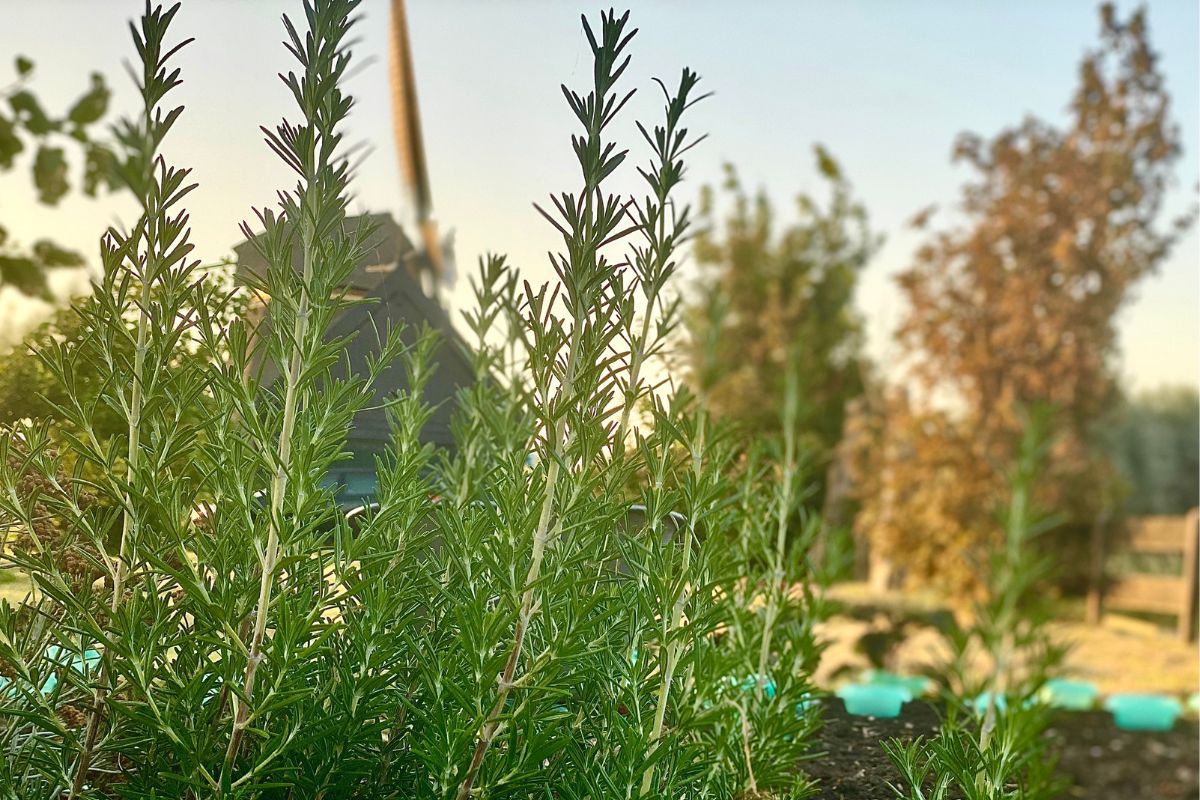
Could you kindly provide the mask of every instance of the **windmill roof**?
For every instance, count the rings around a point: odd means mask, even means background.
[[[415,341],[421,328],[428,326],[439,334],[439,342],[432,355],[432,374],[424,392],[425,400],[436,408],[422,432],[422,441],[452,450],[451,421],[456,390],[475,381],[467,344],[455,330],[446,311],[422,290],[413,271],[401,264],[421,257],[389,215],[383,214],[347,218],[348,229],[369,221],[379,224],[382,242],[365,261],[376,260],[388,269],[368,270],[369,263],[360,264],[354,273],[366,297],[336,316],[326,336],[327,340],[353,335],[333,372],[336,377],[365,374],[369,358],[377,354],[388,331],[404,325],[403,340],[410,345]],[[354,418],[347,442],[356,462],[369,463],[371,455],[382,453],[391,435],[383,400],[409,388],[402,364],[387,366],[376,383],[374,400]],[[233,247],[239,258],[236,274],[243,275],[246,269],[259,274],[266,264],[249,241]],[[278,364],[263,364],[261,385],[270,385],[280,376]],[[268,335],[269,316],[260,323],[260,335]],[[397,260],[390,262],[382,260],[393,257]]]
[[[421,328],[427,326],[437,332],[440,340],[432,356],[432,374],[425,390],[425,400],[436,407],[424,430],[422,440],[441,447],[452,448],[454,444],[450,426],[456,390],[474,382],[474,372],[468,356],[469,347],[454,328],[445,310],[422,291],[413,275],[406,269],[397,269],[385,276],[368,296],[368,302],[354,306],[341,314],[331,327],[329,337],[356,335],[346,349],[346,359],[354,375],[365,372],[367,359],[379,350],[379,340],[399,325],[405,326],[402,337],[407,344],[414,344]],[[356,415],[350,437],[352,450],[374,449],[374,444],[387,442],[390,433],[385,411],[378,406],[383,399],[408,388],[402,365],[393,365],[384,370],[377,384],[375,406]]]
[[[411,241],[389,213],[352,215],[344,220],[344,230],[352,236],[363,225],[374,225],[377,229],[377,242],[355,268],[348,279],[347,288],[361,292],[368,292],[399,265],[417,254]],[[268,264],[251,240],[246,240],[233,247],[236,257],[236,278],[243,283],[248,274],[261,279],[265,275]],[[301,273],[303,268],[303,255],[298,238],[293,249],[292,262],[297,274]]]

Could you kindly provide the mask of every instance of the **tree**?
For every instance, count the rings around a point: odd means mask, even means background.
[[[1105,433],[1106,451],[1114,462],[1125,485],[1124,512],[1130,515],[1181,515],[1200,504],[1200,396],[1193,387],[1168,387],[1138,395],[1121,403]]]
[[[92,198],[103,188],[116,188],[118,184],[111,151],[107,145],[93,138],[93,130],[107,112],[110,92],[101,74],[92,73],[88,90],[60,117],[49,116],[28,86],[34,71],[34,63],[23,55],[15,59],[16,82],[0,92],[0,100],[6,101],[7,113],[0,105],[0,174],[15,169],[18,156],[29,147],[36,147],[31,168],[32,178],[41,203],[54,206],[70,191],[71,186],[67,147],[78,148],[83,159],[82,190]],[[9,286],[27,295],[51,299],[46,278],[48,270],[84,266],[83,256],[45,239],[37,240],[27,248],[11,238],[8,230],[0,223],[0,289]]]
[[[749,197],[732,166],[727,165],[723,193],[729,209],[718,221],[717,194],[710,186],[703,189],[695,254],[700,273],[696,298],[687,315],[691,339],[690,364],[693,381],[705,388],[713,413],[739,422],[747,437],[780,434],[786,375],[794,369],[799,382],[798,429],[806,432],[805,449],[820,459],[828,454],[841,435],[845,404],[862,391],[861,349],[863,324],[852,303],[858,276],[881,242],[870,230],[865,207],[852,196],[851,187],[834,158],[819,145],[814,150],[819,173],[831,194],[826,206],[807,193],[796,196],[796,218],[781,228],[764,191]]]
[[[898,282],[909,308],[897,335],[915,394],[910,398],[894,396],[880,408],[884,421],[867,480],[864,514],[859,517],[879,548],[925,577],[961,572],[950,583],[971,583],[971,556],[994,539],[998,527],[985,510],[1000,490],[1020,432],[1019,410],[1047,402],[1057,408],[1061,431],[1040,486],[1046,506],[1065,513],[1075,529],[1085,528],[1112,501],[1112,468],[1096,450],[1096,425],[1115,402],[1115,317],[1134,286],[1164,259],[1188,218],[1159,230],[1160,209],[1180,153],[1178,129],[1168,116],[1169,99],[1148,35],[1144,9],[1122,21],[1108,4],[1101,9],[1101,45],[1083,58],[1067,124],[1062,128],[1032,117],[988,140],[972,134],[960,136],[953,155],[975,169],[976,178],[962,189],[960,225],[932,234]]]

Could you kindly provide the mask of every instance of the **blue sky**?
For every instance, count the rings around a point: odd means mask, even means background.
[[[650,77],[674,78],[685,63],[699,71],[714,96],[697,108],[691,124],[712,134],[690,159],[690,191],[719,178],[722,162],[736,163],[747,186],[764,186],[785,215],[796,192],[817,189],[810,147],[820,141],[837,156],[887,243],[863,277],[856,301],[868,322],[870,354],[887,362],[892,355],[889,336],[904,309],[889,277],[906,266],[920,237],[904,228],[912,213],[932,203],[952,207],[969,172],[948,159],[954,138],[961,130],[990,135],[1030,114],[1061,121],[1081,54],[1097,40],[1096,4],[1077,0],[968,2],[945,0],[818,2],[640,0],[632,5],[636,36],[628,84],[640,90],[618,131],[636,148],[633,118],[657,119],[658,97]],[[455,230],[460,271],[469,271],[483,251],[504,251],[535,282],[551,276],[544,253],[556,239],[529,204],[577,182],[569,141],[573,121],[556,87],[586,82],[590,65],[578,13],[598,9],[574,2],[409,0],[409,19],[436,213],[444,229]],[[189,108],[167,145],[167,155],[194,167],[202,187],[190,197],[195,239],[203,259],[219,259],[238,240],[237,223],[293,179],[262,143],[256,127],[294,113],[274,73],[289,66],[278,17],[300,2],[189,0],[179,16],[179,32],[197,38],[180,59],[186,81],[177,98]],[[36,91],[52,109],[64,109],[86,84],[86,72],[101,70],[116,90],[116,109],[127,110],[135,98],[119,63],[133,52],[124,21],[140,11],[141,0],[45,0],[7,6],[0,54],[24,53],[37,61]],[[1200,382],[1200,237],[1192,230],[1159,273],[1142,283],[1120,319],[1123,373],[1136,388]],[[365,0],[359,54],[372,59],[350,83],[359,101],[348,135],[376,145],[361,171],[354,209],[391,210],[404,222],[410,212],[398,188],[387,87],[386,1]],[[1192,0],[1150,2],[1149,23],[1182,129],[1185,152],[1168,212],[1181,212],[1193,202],[1199,172],[1200,6]],[[98,234],[107,223],[133,216],[129,200],[69,200],[54,210],[37,207],[24,174],[0,179],[0,213],[12,232],[26,240],[50,234],[94,257]],[[0,309],[10,326],[43,310],[35,304],[14,305],[10,296]],[[450,300],[461,303],[465,280]]]

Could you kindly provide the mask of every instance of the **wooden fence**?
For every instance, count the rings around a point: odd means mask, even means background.
[[[1197,624],[1198,564],[1200,557],[1200,519],[1194,509],[1185,516],[1151,516],[1128,520],[1127,536],[1117,544],[1108,541],[1103,529],[1099,529],[1093,539],[1091,586],[1088,601],[1088,622],[1098,623],[1105,609],[1124,610],[1177,616],[1179,637],[1188,642],[1195,641]],[[1137,554],[1182,555],[1182,571],[1175,575],[1143,574],[1110,575],[1106,567],[1109,557],[1117,551]]]

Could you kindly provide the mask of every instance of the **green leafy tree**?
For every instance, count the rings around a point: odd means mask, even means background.
[[[106,144],[95,137],[95,129],[107,112],[111,94],[101,74],[93,73],[87,90],[60,117],[49,114],[29,86],[34,73],[34,63],[27,57],[17,56],[15,60],[16,81],[0,93],[0,173],[14,171],[23,152],[32,151],[31,176],[40,203],[56,206],[71,189],[69,150],[77,150],[82,160],[81,190],[89,197],[118,185],[112,152]],[[83,256],[46,239],[37,240],[27,247],[22,245],[4,225],[0,223],[0,288],[11,286],[24,294],[50,299],[46,276],[48,270],[83,266]]]
[[[709,186],[703,190],[695,255],[699,268],[698,294],[688,314],[692,345],[690,362],[694,380],[706,389],[714,415],[736,419],[749,437],[782,433],[786,376],[794,372],[800,397],[796,425],[804,433],[800,448],[823,460],[841,437],[846,403],[863,392],[862,321],[852,304],[859,275],[882,241],[869,227],[866,209],[853,195],[850,184],[835,159],[820,145],[814,149],[818,171],[830,194],[827,204],[803,192],[795,198],[796,218],[781,223],[764,191],[751,195],[743,187],[733,166],[726,166],[726,180],[719,193]]]
[[[91,398],[99,397],[103,389],[103,374],[98,364],[82,359],[74,373],[74,385],[69,389],[61,385],[52,368],[34,352],[44,352],[60,343],[71,350],[77,350],[87,335],[83,322],[72,308],[58,310],[52,317],[29,334],[23,344],[0,356],[0,426],[10,426],[24,419],[49,421],[53,424],[61,420],[59,409],[72,393]],[[122,430],[124,424],[116,410],[101,405],[93,419],[96,435],[107,440]]]
[[[1125,484],[1124,513],[1131,515],[1180,515],[1200,504],[1200,397],[1192,387],[1170,387],[1140,394],[1123,402],[1114,415],[1113,422],[1104,428],[1104,449],[1112,460]]]

